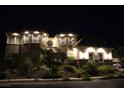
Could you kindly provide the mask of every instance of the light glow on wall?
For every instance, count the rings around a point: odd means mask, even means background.
[[[89,53],[92,52],[93,52],[96,57],[98,57],[98,53],[103,53],[103,59],[106,60],[112,60],[113,56],[112,58],[112,53],[111,52],[107,53],[106,53],[105,49],[101,48],[96,49],[96,50],[92,47],[87,47],[89,48],[85,48],[87,49],[83,52],[77,48],[73,48],[72,50],[68,50],[67,53],[68,56],[73,56],[75,59],[79,59],[77,58],[82,59],[87,59],[88,61],[89,57]]]
[[[106,53],[104,49],[102,48],[98,48],[97,51],[97,53]]]
[[[85,52],[89,53],[90,52],[94,52],[95,53],[96,52],[94,48],[92,47],[88,47]]]
[[[73,48],[73,54],[76,60],[78,57],[78,49],[77,48]]]
[[[74,56],[73,50],[69,49],[67,51],[67,56],[70,57]]]
[[[111,52],[107,54],[106,55],[106,59],[108,60],[112,60],[113,58],[112,57],[112,53]]]
[[[56,37],[52,39],[53,45],[53,47],[58,47],[57,37],[56,39]]]
[[[85,58],[83,52],[79,51],[79,59],[84,59]]]
[[[45,33],[42,34],[45,36],[47,36],[47,34]]]

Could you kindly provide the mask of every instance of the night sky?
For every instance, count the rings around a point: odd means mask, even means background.
[[[43,30],[47,32],[52,36],[53,36],[57,33],[64,32],[73,32],[78,34],[83,38],[82,45],[85,44],[89,44],[100,45],[101,43],[106,46],[116,47],[117,46],[124,46],[124,6],[0,6],[0,54],[4,55],[5,37],[5,32],[8,31],[14,31],[19,32],[17,31],[34,30]]]

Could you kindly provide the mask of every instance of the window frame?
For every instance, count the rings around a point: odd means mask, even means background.
[[[99,63],[104,63],[104,54],[102,53],[98,53],[98,59]],[[102,57],[102,61],[100,60]],[[99,55],[102,54],[102,56]]]

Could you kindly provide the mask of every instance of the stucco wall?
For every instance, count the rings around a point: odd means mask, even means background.
[[[68,58],[70,56],[72,56],[76,59],[87,59],[88,61],[89,57],[89,53],[92,52],[94,53],[94,60],[98,60],[99,59],[98,54],[99,53],[103,53],[103,59],[106,60],[112,60],[113,56],[112,58],[112,49],[110,48],[94,47],[93,47],[89,46],[91,47],[87,46],[89,47],[83,46],[78,46],[74,48],[70,50],[70,49],[67,50],[67,54]]]

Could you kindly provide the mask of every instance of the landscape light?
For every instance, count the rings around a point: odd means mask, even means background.
[[[32,32],[35,34],[39,34],[39,32],[37,31]]]
[[[18,33],[13,33],[12,35],[16,36],[20,35]]]

